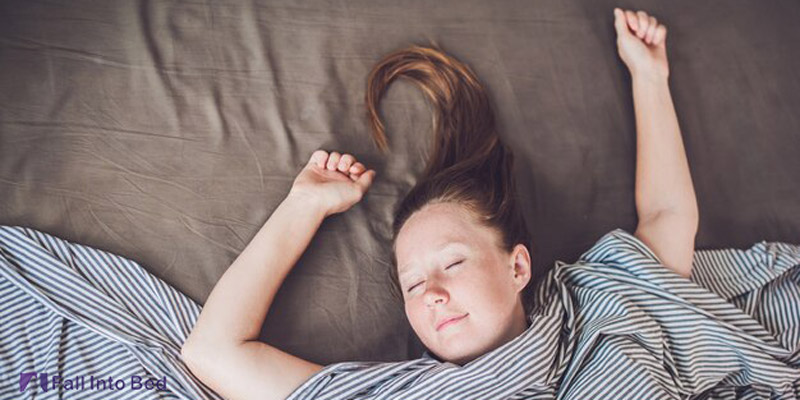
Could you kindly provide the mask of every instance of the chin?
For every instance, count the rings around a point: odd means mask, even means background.
[[[470,355],[468,356],[458,357],[454,358],[451,360],[449,362],[462,366],[477,358],[478,357],[474,355]]]
[[[453,350],[448,352],[446,351],[442,352],[442,356],[440,358],[456,364],[462,365],[476,358],[475,352],[470,349],[459,349],[450,349]]]

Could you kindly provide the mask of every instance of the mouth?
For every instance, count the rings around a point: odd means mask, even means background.
[[[436,331],[439,331],[449,326],[457,323],[465,318],[465,317],[469,315],[469,313],[468,313],[461,316],[450,318],[447,319],[439,323],[436,328]]]

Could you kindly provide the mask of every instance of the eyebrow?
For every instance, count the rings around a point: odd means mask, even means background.
[[[451,248],[458,247],[462,247],[467,250],[469,247],[467,244],[459,241],[451,241],[448,242],[437,250],[435,251],[438,253],[442,253]],[[402,277],[404,273],[405,273],[410,269],[409,264],[405,264],[405,265],[398,268],[398,278]]]

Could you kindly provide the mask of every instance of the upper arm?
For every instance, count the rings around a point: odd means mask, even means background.
[[[248,341],[242,344],[197,350],[184,347],[181,352],[188,367],[202,382],[227,399],[284,399],[309,378],[324,367],[323,366],[301,359],[260,341]]]
[[[695,245],[695,239],[698,226],[698,217],[691,215],[664,211],[640,220],[634,235],[645,243],[649,248],[653,250],[666,267],[687,278],[691,276],[692,263]]]

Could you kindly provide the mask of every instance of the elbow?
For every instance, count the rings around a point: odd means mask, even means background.
[[[699,228],[699,214],[697,206],[695,205],[691,207],[679,208],[670,208],[647,213],[643,215],[639,215],[640,224],[661,219],[668,219],[678,223],[673,223],[674,227],[678,228],[681,234],[691,236],[692,238],[696,237],[697,232]]]
[[[682,210],[678,210],[672,211],[669,215],[673,216],[683,222],[680,226],[681,226],[685,229],[685,233],[690,236],[694,239],[696,235],[699,228],[699,213],[696,206]]]
[[[192,331],[187,337],[182,345],[180,350],[180,354],[185,357],[187,357],[192,353],[194,352],[195,345],[195,341],[192,336],[193,332]]]
[[[204,359],[203,354],[203,348],[193,341],[192,341],[190,336],[184,343],[181,348],[180,352],[183,362],[189,367],[192,372],[196,374],[201,361]]]
[[[693,229],[695,234],[699,226],[699,210],[697,202],[695,196],[693,194],[692,199],[689,203],[684,209],[680,209],[675,212],[685,215],[685,216],[689,224]]]
[[[699,228],[699,212],[696,203],[694,203],[693,207],[689,208],[686,212],[687,228],[690,232],[692,238],[696,237],[697,232]]]
[[[180,348],[180,354],[184,363],[185,364],[190,367],[191,371],[195,369],[196,361],[195,363],[196,357],[196,351],[193,347],[189,346],[188,341]]]
[[[210,371],[216,368],[220,358],[230,353],[231,348],[221,342],[212,342],[205,340],[201,341],[195,338],[190,335],[180,349],[180,353],[183,363],[199,378],[205,381]]]
[[[215,389],[213,386],[213,377],[214,372],[209,369],[213,367],[207,362],[210,358],[206,356],[205,350],[194,344],[188,344],[188,340],[181,348],[180,354],[184,364],[193,375],[205,384]]]
[[[694,211],[690,210],[682,213],[674,214],[684,223],[679,226],[683,227],[684,236],[689,237],[693,245],[694,244],[697,234],[699,227],[699,215],[695,209]]]
[[[637,191],[635,197],[637,214],[639,221],[643,221],[654,220],[666,216],[676,220],[681,221],[681,225],[691,232],[696,233],[699,227],[699,210],[696,196],[692,188],[688,194],[680,198],[671,199],[668,201],[662,201],[660,205],[651,198],[644,198],[644,193]]]
[[[183,343],[185,344],[181,347],[180,352],[181,356],[185,359],[188,359],[190,354],[191,349],[190,348],[187,343]]]

